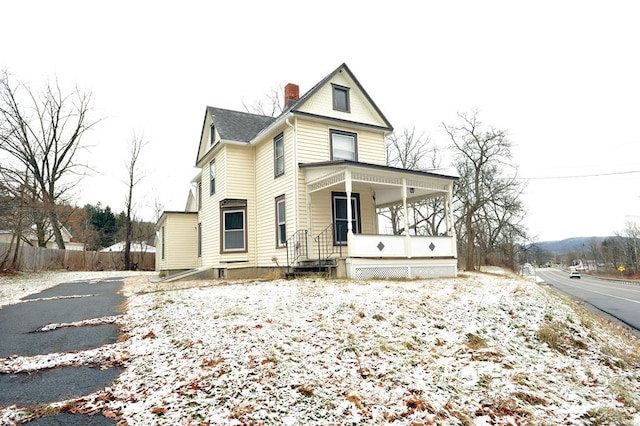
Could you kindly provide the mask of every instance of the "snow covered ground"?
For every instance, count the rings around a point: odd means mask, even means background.
[[[0,372],[28,371],[74,364],[124,365],[127,369],[112,386],[77,400],[53,405],[69,412],[100,413],[119,420],[122,425],[268,424],[299,425],[402,424],[521,425],[560,424],[565,425],[622,424],[640,425],[640,342],[624,328],[604,321],[574,303],[549,292],[545,286],[510,275],[468,274],[457,278],[414,281],[358,281],[317,279],[260,281],[197,281],[160,284],[152,281],[156,276],[139,272],[125,281],[128,309],[124,315],[103,321],[119,323],[126,338],[115,344],[77,353],[0,359]],[[20,297],[56,283],[79,278],[68,273],[39,278],[22,279],[19,285],[10,278],[0,278],[0,305],[17,302]],[[35,411],[14,406],[0,408],[1,421],[10,423]],[[106,273],[86,273],[95,278]]]

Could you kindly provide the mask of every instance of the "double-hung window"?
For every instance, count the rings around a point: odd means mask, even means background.
[[[237,207],[223,208],[221,212],[222,218],[222,252],[247,252],[246,219],[246,206],[244,207]]]
[[[281,133],[274,138],[274,177],[280,176],[284,174],[284,141],[283,134]]]
[[[196,209],[199,211],[202,207],[202,180],[198,181],[196,192],[197,190],[197,204]]]
[[[210,161],[210,195],[211,195],[215,194],[215,190],[216,190],[215,186],[216,172],[215,164],[215,160]]]
[[[331,148],[331,160],[346,160],[357,161],[357,135],[354,133],[336,130],[330,130]]]
[[[286,243],[286,216],[285,199],[284,195],[283,195],[276,198],[275,202],[276,206],[276,237],[277,247],[284,247]]]
[[[346,112],[350,112],[349,88],[340,85],[332,84],[333,104],[333,109],[339,111]]]

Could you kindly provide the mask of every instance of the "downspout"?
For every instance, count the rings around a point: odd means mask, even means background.
[[[293,232],[297,232],[298,228],[299,219],[298,206],[298,176],[297,153],[297,131],[295,126],[291,124],[289,118],[286,118],[285,123],[292,129],[293,137],[292,147],[293,153],[293,192],[294,214],[294,223]]]

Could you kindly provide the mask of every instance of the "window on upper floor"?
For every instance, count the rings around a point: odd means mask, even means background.
[[[215,133],[216,135],[215,129],[215,125],[212,123],[210,127],[209,141],[209,145],[212,146],[214,145],[216,139],[215,138]]]
[[[283,134],[281,133],[274,138],[274,177],[280,176],[284,174],[284,141]]]
[[[200,210],[202,206],[202,182],[200,181],[198,181],[197,190],[196,188],[197,194],[197,203],[196,210]]]
[[[283,195],[275,198],[276,212],[276,247],[280,248],[285,246],[287,237],[286,232],[286,217],[285,200],[285,196]]]
[[[215,185],[216,175],[215,160],[210,161],[210,195],[216,194],[215,193]]]
[[[332,83],[333,105],[333,109],[339,111],[346,112],[350,112],[349,87],[340,86]]]
[[[331,160],[338,160],[342,159],[346,160],[357,161],[357,134],[354,133],[336,130],[330,130],[331,154]]]

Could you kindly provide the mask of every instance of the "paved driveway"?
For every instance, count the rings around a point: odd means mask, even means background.
[[[124,283],[121,278],[111,278],[102,280],[64,283],[25,298],[23,303],[6,306],[0,310],[0,358],[6,358],[14,355],[29,356],[60,352],[80,351],[116,342],[119,335],[118,327],[112,324],[76,327],[66,327],[44,332],[38,330],[50,323],[66,323],[121,314],[125,297],[118,293]],[[111,384],[120,373],[122,369],[114,367],[104,370],[97,367],[84,366],[57,368],[28,373],[0,374],[0,407],[15,405],[24,407],[61,401],[89,394]],[[29,423],[37,425],[113,425],[116,421],[100,416],[84,416],[64,413],[56,416],[43,418]]]

